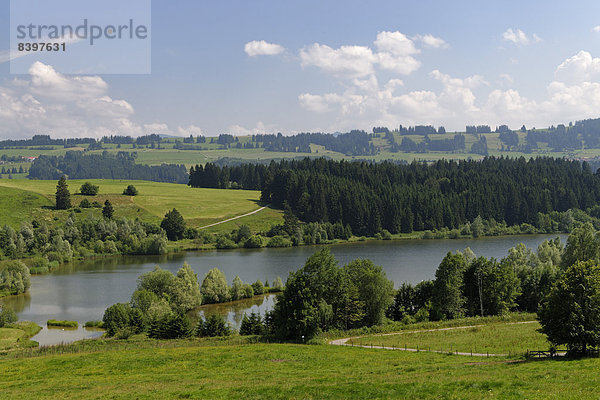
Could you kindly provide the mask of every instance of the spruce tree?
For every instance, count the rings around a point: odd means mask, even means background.
[[[103,216],[107,219],[112,219],[114,213],[114,209],[112,205],[109,200],[106,200],[103,207],[102,212]]]
[[[69,209],[71,206],[70,194],[66,180],[64,174],[59,180],[57,185],[56,196],[56,209],[62,210],[63,209]]]

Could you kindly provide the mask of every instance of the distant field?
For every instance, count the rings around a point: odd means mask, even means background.
[[[183,216],[190,226],[202,226],[248,213],[262,207],[259,203],[260,191],[191,188],[185,185],[144,181],[108,180],[69,180],[68,185],[72,194],[71,198],[74,205],[78,205],[81,200],[86,197],[91,201],[99,201],[102,205],[107,198],[115,205],[116,216],[138,217],[150,221],[159,221],[167,211],[176,208]],[[14,221],[21,221],[31,214],[31,209],[53,205],[56,188],[56,181],[17,179],[10,180],[4,179],[0,181],[0,212],[4,215],[10,215],[15,208],[19,212],[11,217]],[[261,215],[262,211],[247,218],[256,226],[270,226],[273,221],[277,222],[280,218],[280,212],[265,209],[265,215]],[[100,190],[98,196],[86,196],[72,195],[87,181],[99,186]],[[134,197],[124,196],[121,193],[128,184],[134,184],[139,191],[139,195]],[[16,206],[21,205],[24,199],[32,204],[26,208]],[[235,227],[233,220],[227,227]],[[239,225],[243,218],[235,221]]]
[[[349,399],[400,398],[471,399],[494,398],[534,399],[563,398],[580,399],[597,397],[600,359],[586,359],[568,362],[547,360],[527,362],[471,357],[320,345],[265,344],[227,345],[227,341],[222,345],[199,344],[195,347],[165,348],[150,347],[125,350],[116,348],[102,352],[42,356],[15,360],[0,359],[0,398],[38,399],[65,398],[97,399],[102,398],[144,399],[148,398],[273,399]]]

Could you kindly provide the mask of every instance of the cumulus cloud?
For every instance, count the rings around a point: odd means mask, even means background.
[[[200,127],[193,125],[190,125],[186,126],[179,126],[177,130],[179,136],[188,136],[190,135],[195,136],[199,136],[203,135],[203,131]]]
[[[327,113],[332,117],[330,125],[320,128],[326,131],[334,131],[359,128],[369,129],[373,126],[385,126],[394,127],[398,125],[425,124],[443,125],[451,129],[463,129],[465,124],[476,123],[487,123],[491,125],[507,124],[512,127],[543,125],[596,117],[600,108],[600,58],[595,58],[588,52],[582,51],[558,65],[555,72],[555,79],[547,84],[546,95],[539,101],[524,96],[515,89],[504,90],[494,87],[482,76],[455,77],[437,70],[430,71],[429,77],[441,85],[440,90],[416,90],[403,92],[404,86],[402,81],[393,79],[380,84],[375,75],[353,79],[343,92],[326,94],[302,93],[298,98],[300,105],[311,112]],[[507,74],[500,74],[502,84],[512,84],[512,77]]]
[[[415,57],[422,51],[417,47],[416,42],[422,43],[426,47],[437,48],[446,47],[445,41],[432,35],[417,35],[413,39],[398,31],[392,32],[384,31],[378,33],[372,47],[353,45],[345,45],[335,48],[322,44],[315,43],[300,50],[301,66],[306,67],[313,66],[333,75],[350,79],[363,78],[375,74],[376,67],[404,75],[409,75],[421,67],[421,62]]]
[[[36,133],[46,133],[56,137],[99,137],[113,134],[137,136],[150,133],[172,133],[168,126],[161,122],[141,124],[134,120],[135,114],[133,106],[126,100],[112,98],[109,94],[109,85],[99,76],[66,76],[59,73],[51,66],[36,61],[30,66],[28,78],[16,78],[4,86],[0,86],[0,136],[13,138],[28,137]]]
[[[447,48],[448,44],[442,39],[438,37],[436,37],[430,34],[425,34],[427,35],[417,35],[413,38],[423,43],[426,47],[435,48]]]
[[[594,27],[592,29],[593,32],[600,32],[600,25],[598,25]]]
[[[555,72],[555,79],[562,82],[573,83],[579,83],[587,81],[591,81],[600,79],[600,58],[593,58],[590,53],[583,50],[562,62],[557,68]]]
[[[244,51],[251,57],[259,55],[276,55],[281,53],[286,49],[279,44],[269,43],[263,40],[258,41],[257,40],[246,43],[244,47]]]
[[[529,36],[524,32],[520,29],[516,29],[508,28],[503,34],[503,40],[518,45],[527,45],[541,42],[542,40],[538,35],[534,33],[533,35]]]

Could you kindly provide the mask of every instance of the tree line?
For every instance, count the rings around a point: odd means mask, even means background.
[[[191,168],[189,185],[193,187],[227,187],[233,182],[245,189],[261,190],[261,200],[282,208],[287,205],[300,220],[307,222],[328,222],[349,225],[354,234],[372,236],[385,229],[392,233],[458,228],[480,216],[486,220],[515,225],[526,223],[533,225],[539,224],[539,213],[565,212],[570,209],[590,209],[600,200],[600,177],[592,173],[588,165],[575,161],[540,157],[531,160],[487,157],[480,161],[453,161],[441,160],[429,165],[414,162],[409,165],[400,165],[388,162],[379,163],[336,161],[322,159],[284,160],[265,165],[247,164],[229,167],[220,167],[212,163]]]
[[[50,156],[42,155],[35,159],[30,168],[28,178],[33,179],[59,179],[63,174],[72,179],[117,179],[146,180],[160,182],[183,183],[188,182],[188,173],[184,165],[168,164],[157,166],[149,166],[136,163],[134,155],[126,152],[120,152],[113,154],[106,151],[101,154],[87,154],[77,151],[69,151],[63,156]]]

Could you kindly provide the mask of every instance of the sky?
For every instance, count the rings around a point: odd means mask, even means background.
[[[0,138],[22,138],[42,133],[58,137],[99,137],[112,134],[137,135],[156,133],[182,136],[199,135],[316,132],[345,132],[355,128],[370,131],[375,126],[430,124],[452,131],[476,124],[541,127],[600,116],[600,1],[368,1],[257,1],[152,0],[151,72],[147,74],[96,74],[76,75],[60,72],[58,66],[29,54],[18,61],[30,63],[24,74],[10,74],[10,1],[0,0]]]

